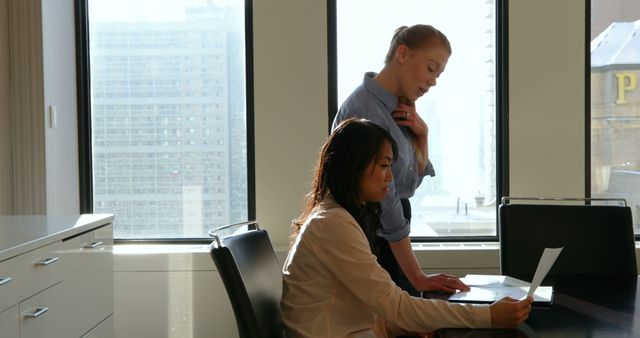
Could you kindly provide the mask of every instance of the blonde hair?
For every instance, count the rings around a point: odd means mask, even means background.
[[[385,59],[385,64],[390,63],[393,58],[395,53],[399,46],[404,45],[413,50],[424,48],[431,42],[435,40],[441,44],[448,52],[450,56],[452,52],[450,43],[447,37],[442,32],[430,25],[419,24],[408,27],[406,26],[401,26],[395,30],[388,52]]]

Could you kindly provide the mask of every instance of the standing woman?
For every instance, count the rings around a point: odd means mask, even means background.
[[[381,204],[381,228],[373,246],[379,262],[389,273],[394,281],[403,289],[416,297],[422,291],[437,291],[454,292],[458,290],[468,290],[467,286],[455,276],[446,274],[424,275],[413,252],[409,235],[410,231],[411,207],[409,200],[426,175],[434,176],[435,172],[428,155],[428,127],[416,111],[414,102],[437,84],[437,79],[444,70],[452,51],[449,41],[443,33],[429,25],[416,25],[409,27],[400,27],[395,32],[385,59],[385,66],[379,73],[369,72],[365,74],[363,82],[345,101],[340,108],[333,123],[333,130],[344,120],[353,117],[366,118],[381,126],[391,134],[398,147],[397,160],[392,168],[394,180],[389,187],[389,192]]]

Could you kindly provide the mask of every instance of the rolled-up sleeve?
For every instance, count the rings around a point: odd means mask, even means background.
[[[410,235],[410,223],[404,216],[402,205],[396,189],[395,184],[390,184],[388,192],[381,204],[381,228],[379,234],[379,236],[385,239],[389,242],[395,242],[403,239]]]
[[[428,162],[426,168],[424,172],[421,176],[422,177],[428,176],[433,177],[435,176],[435,170],[431,160],[428,160]]]

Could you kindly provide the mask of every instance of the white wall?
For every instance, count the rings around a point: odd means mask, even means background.
[[[328,105],[327,53],[326,49],[327,37],[326,2],[314,0],[272,0],[268,1],[253,1],[255,98],[256,182],[256,217],[262,227],[268,230],[274,244],[288,244],[291,220],[298,216],[304,195],[308,190],[315,158],[327,135]]]
[[[74,0],[0,0],[0,160],[0,211],[6,214],[75,213],[79,212],[79,193],[77,137],[76,67],[74,13]],[[48,126],[48,108],[51,104],[58,107],[58,126],[55,130]]]
[[[532,197],[584,197],[585,179],[584,137],[585,131],[585,36],[585,0],[541,0],[535,1],[519,0],[509,2],[509,103],[509,137],[510,195]]]
[[[46,168],[46,204],[48,213],[59,214],[79,213],[79,182],[77,120],[76,64],[75,41],[74,8],[74,0],[42,0],[43,54],[44,105],[42,109],[44,120]],[[57,128],[52,128],[49,122],[49,110],[51,106],[55,106],[57,111]],[[76,192],[60,198],[67,191]]]

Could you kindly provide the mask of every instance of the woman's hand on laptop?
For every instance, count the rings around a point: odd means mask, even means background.
[[[454,293],[458,290],[463,291],[468,291],[471,289],[465,284],[456,276],[444,273],[438,273],[440,274],[429,275],[425,275],[421,281],[421,285],[417,286],[416,289],[424,291],[441,291],[449,293]]]

